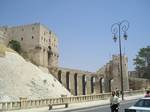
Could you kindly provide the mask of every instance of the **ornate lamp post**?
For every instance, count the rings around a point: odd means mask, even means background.
[[[121,35],[123,32],[123,36],[126,41],[127,39],[127,32],[126,31],[128,30],[129,26],[129,22],[127,20],[123,20],[123,21],[116,23],[114,23],[111,27],[111,31],[113,35],[113,39],[116,43],[118,37],[119,39],[119,43],[120,57],[120,68],[121,82],[121,86],[122,100],[124,100],[124,91],[123,82],[123,78],[122,63],[122,55],[121,40]]]

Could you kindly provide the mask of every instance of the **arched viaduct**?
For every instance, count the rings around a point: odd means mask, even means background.
[[[77,96],[75,95],[81,95],[96,94],[104,92],[105,88],[104,87],[104,77],[101,73],[101,75],[97,75],[97,74],[93,72],[83,71],[74,69],[64,68],[60,68],[60,67],[53,70],[53,74],[63,86],[64,85],[73,95]]]
[[[121,90],[120,71],[119,56],[113,55],[112,60],[110,60],[107,64],[102,67],[96,72],[91,72],[79,70],[67,68],[58,67],[56,68],[49,68],[49,71],[57,78],[60,83],[64,86],[74,95],[80,95],[97,94],[107,92],[109,92],[113,90],[115,90],[115,88],[117,88]],[[123,56],[122,58],[123,64],[122,63],[123,71],[123,82],[124,90],[129,90],[128,72],[127,61],[127,57]]]

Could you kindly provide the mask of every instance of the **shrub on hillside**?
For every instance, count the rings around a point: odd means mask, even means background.
[[[21,46],[19,42],[15,40],[11,40],[11,42],[10,40],[8,46],[12,48],[14,50],[19,53],[21,52]]]

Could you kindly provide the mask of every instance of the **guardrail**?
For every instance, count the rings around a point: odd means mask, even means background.
[[[102,100],[106,99],[110,97],[111,93],[105,93],[103,94],[87,95],[80,96],[66,97],[56,98],[44,99],[32,100],[28,100],[25,98],[21,98],[20,101],[12,102],[0,102],[0,111],[13,110],[23,109],[36,108],[43,107],[56,104],[60,104],[69,103],[67,104],[74,103],[86,102],[91,101]],[[127,96],[131,96],[137,94],[142,94],[146,91],[141,90],[138,90],[134,91],[127,91],[123,93]]]

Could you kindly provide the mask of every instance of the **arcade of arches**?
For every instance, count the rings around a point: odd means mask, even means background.
[[[58,80],[64,87],[74,95],[82,95],[93,94],[97,94],[107,92],[111,92],[111,91],[116,89],[117,88],[121,91],[120,70],[119,62],[120,64],[119,56],[113,55],[111,60],[102,67],[95,73],[96,72],[91,72],[79,70],[74,69],[57,67],[55,68],[49,68],[49,70]],[[126,56],[123,56],[122,59],[123,77],[123,86],[125,91],[128,90],[129,90],[129,86],[128,69],[128,60]]]
[[[65,88],[69,91],[74,95],[76,96],[79,95],[97,94],[99,93],[110,92],[111,90],[111,84],[110,82],[109,86],[105,86],[105,81],[108,79],[104,79],[104,75],[98,75],[95,73],[84,71],[77,70],[73,69],[63,68],[58,68],[53,74],[58,80],[61,84],[65,86]]]

